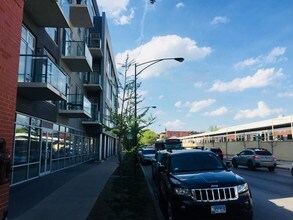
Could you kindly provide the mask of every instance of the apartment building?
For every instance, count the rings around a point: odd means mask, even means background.
[[[9,16],[15,14],[10,21],[20,24],[13,29],[8,25],[7,29],[1,32],[1,40],[4,33],[7,41],[12,40],[12,43],[7,50],[14,58],[14,66],[10,63],[3,68],[1,63],[1,76],[5,73],[9,79],[2,84],[1,93],[8,96],[0,98],[3,106],[9,105],[10,109],[1,108],[1,112],[9,112],[12,116],[7,117],[7,123],[10,127],[7,138],[7,146],[12,158],[10,184],[12,186],[85,162],[93,159],[102,160],[117,153],[117,141],[115,135],[105,130],[103,124],[111,127],[111,123],[107,119],[107,115],[117,110],[118,79],[107,21],[105,13],[100,14],[96,0],[25,0],[4,0],[1,17],[5,16],[3,24],[9,24]],[[5,188],[0,187],[0,197],[6,194],[8,199],[9,184],[5,184]],[[0,201],[0,218],[7,206],[7,198],[6,201]],[[7,66],[10,72],[5,71]],[[7,102],[8,98],[12,102]]]

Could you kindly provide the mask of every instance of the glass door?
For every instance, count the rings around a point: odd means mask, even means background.
[[[43,130],[42,132],[42,136],[41,153],[41,158],[40,171],[40,175],[44,175],[50,172],[51,168],[51,155],[53,140],[53,132],[49,130]]]

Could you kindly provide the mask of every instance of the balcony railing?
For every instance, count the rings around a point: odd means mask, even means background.
[[[98,105],[96,104],[92,104],[91,109],[91,118],[87,118],[83,120],[83,124],[101,124],[100,116],[101,112],[98,109]]]
[[[88,95],[92,94],[96,95],[97,92],[102,90],[101,81],[101,75],[97,72],[88,72],[83,74],[83,81],[84,87],[88,93]]]
[[[61,100],[59,113],[67,116],[73,118],[80,118],[91,117],[91,104],[90,102],[84,95],[80,94],[69,94],[67,95],[67,99],[66,101],[62,101]]]
[[[102,49],[101,46],[101,41],[100,34],[96,33],[90,33],[88,39],[88,46],[91,53],[94,57],[102,57],[103,55]]]
[[[71,70],[71,71],[80,72],[92,72],[92,65],[93,59],[91,54],[85,42],[83,41],[65,41],[62,53],[62,58],[63,60]]]
[[[53,27],[68,28],[69,26],[68,19],[69,21],[69,5],[68,0],[53,0],[55,1],[49,0],[26,0],[24,6],[25,6],[25,10],[30,16],[37,25],[44,27]]]
[[[65,99],[66,91],[67,79],[67,75],[47,56],[24,55],[20,55],[18,77],[18,86],[19,94],[26,96],[31,99],[44,100],[60,100]]]
[[[92,0],[68,0],[68,1],[70,5],[70,19],[73,26],[78,27],[85,27],[90,28],[94,27],[93,20],[93,18],[95,15],[94,9],[92,4]]]

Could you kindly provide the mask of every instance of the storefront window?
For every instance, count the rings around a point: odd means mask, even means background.
[[[16,125],[15,132],[15,140],[14,159],[14,165],[24,164],[28,162],[28,158],[29,142],[29,126],[21,125]]]

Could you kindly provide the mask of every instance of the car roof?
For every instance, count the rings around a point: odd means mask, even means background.
[[[169,153],[171,155],[187,154],[194,154],[192,153],[196,154],[198,153],[199,154],[209,154],[212,152],[202,150],[200,149],[193,149],[189,150],[177,150],[167,151],[167,153]]]

